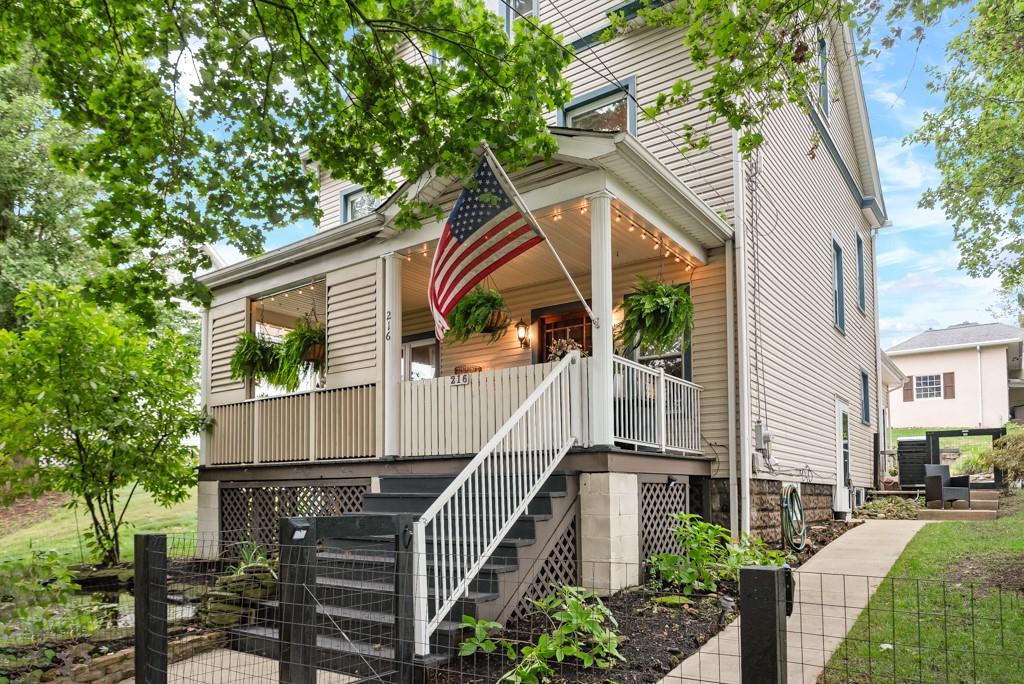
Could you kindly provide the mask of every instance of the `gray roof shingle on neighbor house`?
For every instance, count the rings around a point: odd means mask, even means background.
[[[886,353],[904,352],[978,344],[982,345],[1009,340],[1024,340],[1024,329],[1000,323],[979,324],[975,323],[962,323],[939,329],[930,329],[889,348]]]

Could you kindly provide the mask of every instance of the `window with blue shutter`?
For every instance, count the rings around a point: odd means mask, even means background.
[[[862,422],[865,424],[870,424],[870,385],[868,371],[861,369],[861,376],[862,402]]]
[[[834,325],[841,332],[845,332],[844,290],[843,283],[843,252],[838,242],[833,240],[833,284],[834,306]]]
[[[858,278],[858,306],[862,313],[866,310],[865,273],[864,248],[864,243],[862,238],[858,234],[857,241],[857,256]]]

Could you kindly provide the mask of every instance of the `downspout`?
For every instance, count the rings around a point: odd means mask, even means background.
[[[976,345],[977,359],[978,385],[978,427],[984,427],[983,402],[983,395],[982,356],[981,345]]]
[[[734,196],[735,235],[734,246],[736,255],[737,321],[739,404],[740,491],[742,514],[740,528],[742,533],[749,533],[751,519],[750,510],[752,441],[751,422],[751,400],[748,327],[749,323],[746,244],[744,176],[737,132],[733,130]]]
[[[731,240],[726,243],[725,253],[726,316],[727,320],[726,340],[727,360],[727,399],[728,445],[729,519],[730,530],[734,538],[739,538],[740,532],[738,525],[738,488],[737,484],[736,405],[736,364],[735,341],[735,287],[734,246]]]
[[[889,450],[889,437],[885,430],[885,426],[882,419],[885,393],[889,389],[882,384],[882,355],[880,333],[880,312],[878,290],[877,257],[877,229],[869,230],[871,250],[872,286],[874,315],[875,369],[876,394],[875,398],[876,408],[875,414],[878,427],[880,451]],[[874,486],[881,488],[881,482],[874,482]],[[880,469],[880,477],[883,476]]]

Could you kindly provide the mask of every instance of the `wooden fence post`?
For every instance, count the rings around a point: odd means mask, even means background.
[[[786,629],[787,607],[787,573],[789,568],[773,566],[741,567],[740,574],[740,596],[741,618],[740,629],[741,681],[745,684],[787,684],[787,652]]]
[[[167,590],[166,535],[152,534],[136,534],[134,552],[135,642],[135,681],[141,684],[166,684],[168,663],[167,650]]]
[[[280,648],[279,681],[283,684],[316,684],[318,655],[317,642],[317,618],[315,600],[311,592],[315,591],[316,530],[314,521],[304,518],[281,518],[279,525],[279,602]]]

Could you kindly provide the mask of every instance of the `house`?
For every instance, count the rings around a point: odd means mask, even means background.
[[[892,427],[963,428],[998,428],[1015,416],[1015,409],[1024,406],[1024,377],[1021,364],[1024,329],[999,323],[980,324],[967,322],[940,329],[930,329],[892,347],[886,352],[906,377],[904,384],[890,394]]]
[[[414,542],[435,563],[448,563],[442,550],[480,543],[454,562],[470,568],[436,570],[451,581],[416,591],[436,621],[471,584],[474,571],[497,548],[519,555],[514,582],[496,578],[499,599],[479,614],[503,619],[515,614],[524,592],[541,592],[552,577],[609,592],[638,582],[646,556],[673,549],[673,513],[694,511],[734,529],[778,541],[782,483],[798,483],[810,521],[848,515],[859,491],[872,486],[882,401],[874,233],[887,222],[859,75],[846,26],[824,33],[819,46],[828,84],[810,104],[810,115],[795,106],[778,111],[762,125],[767,142],[750,160],[740,156],[734,132],[691,107],[649,123],[637,111],[683,74],[696,75],[675,30],[641,28],[609,41],[598,40],[614,3],[579,3],[568,12],[540,2],[540,18],[575,40],[577,58],[567,69],[576,99],[549,118],[558,149],[550,161],[537,160],[510,176],[595,313],[592,322],[546,248],[536,246],[493,274],[489,282],[504,294],[513,327],[494,343],[483,335],[459,345],[436,341],[425,295],[431,258],[443,224],[428,219],[419,230],[397,231],[391,223],[397,198],[410,195],[450,210],[462,187],[456,178],[411,178],[383,201],[320,171],[321,226],[311,237],[203,276],[215,296],[204,320],[204,396],[214,425],[204,438],[200,475],[200,532],[226,540],[276,537],[278,516],[335,515],[348,511],[407,512],[425,516],[413,527]],[[325,373],[299,392],[289,393],[230,377],[229,364],[239,333],[256,329],[278,335],[305,315],[327,324]],[[621,305],[639,274],[687,287],[695,309],[692,329],[674,353],[657,357],[617,350],[613,336]],[[671,133],[687,119],[710,133],[709,147],[682,156]],[[550,360],[549,342],[569,336],[588,351],[582,359]],[[485,522],[483,532],[451,541],[468,519]],[[458,495],[439,497],[453,481]]]

